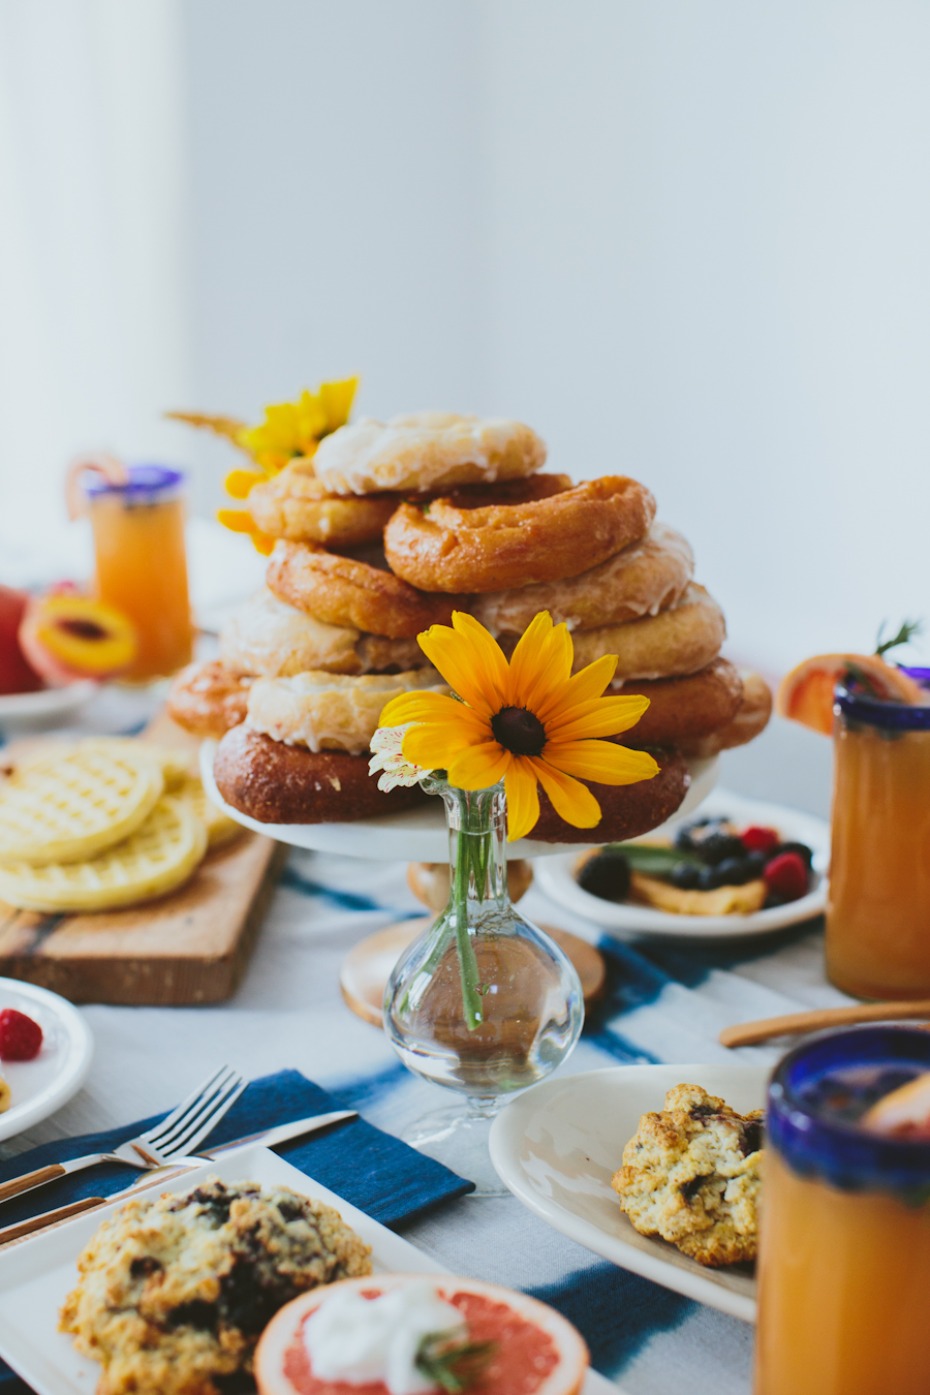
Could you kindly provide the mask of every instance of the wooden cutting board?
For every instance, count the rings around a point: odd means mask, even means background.
[[[99,914],[44,914],[15,910],[0,901],[0,975],[24,980],[55,991],[71,1001],[131,1005],[193,1005],[224,1001],[237,989],[288,848],[258,834],[243,832],[237,839],[209,854],[191,881],[176,892],[147,904]],[[145,734],[160,742],[194,749],[197,743],[165,717],[158,717]],[[16,748],[5,748],[3,758],[15,760]]]

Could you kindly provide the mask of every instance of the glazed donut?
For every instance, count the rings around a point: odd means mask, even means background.
[[[260,822],[281,824],[296,823],[344,822],[398,812],[426,798],[420,788],[400,786],[387,793],[379,790],[376,779],[369,775],[367,755],[354,756],[339,752],[314,752],[282,744],[242,724],[227,732],[218,745],[214,763],[214,775],[219,792],[228,804]]]
[[[393,639],[413,639],[432,624],[449,624],[453,610],[465,608],[465,597],[425,594],[386,570],[355,558],[325,551],[306,544],[278,541],[271,555],[266,576],[267,586],[279,599],[305,611],[317,620],[334,626],[351,627]]]
[[[718,658],[704,668],[689,676],[648,681],[629,680],[618,685],[622,695],[642,695],[650,698],[650,705],[637,723],[625,736],[625,744],[682,748],[682,743],[698,741],[726,727],[740,710],[743,697],[743,682],[736,667],[725,659]]]
[[[653,617],[648,617],[622,625],[602,627],[573,633],[575,670],[606,654],[616,654],[619,660],[615,679],[655,679],[692,674],[707,666],[718,654],[726,634],[725,620],[720,607],[702,586],[691,583],[675,605]]]
[[[472,603],[472,613],[494,634],[521,634],[539,611],[548,610],[555,623],[565,622],[571,630],[621,624],[655,614],[673,604],[679,598],[692,577],[694,561],[691,547],[682,534],[657,520],[640,542],[628,545],[599,565],[570,578],[481,595]]]
[[[314,752],[336,750],[357,754],[368,751],[370,741],[378,726],[381,712],[388,701],[408,691],[427,690],[446,693],[448,689],[437,672],[430,667],[392,675],[347,676],[314,671],[283,678],[262,678],[255,680],[249,696],[247,721],[250,727],[283,744],[303,746]]]
[[[674,752],[655,750],[654,754],[660,765],[659,773],[652,778],[632,785],[615,786],[586,782],[597,799],[602,811],[601,821],[593,828],[578,828],[568,824],[556,813],[544,791],[540,788],[540,818],[528,836],[532,840],[547,842],[588,844],[620,841],[639,836],[664,823],[679,808],[690,784],[690,775],[684,759]]]
[[[269,537],[309,542],[336,548],[346,548],[380,540],[384,527],[397,505],[397,497],[374,494],[360,497],[331,494],[316,476],[312,459],[301,458],[293,461],[271,479],[254,487],[247,497],[247,507],[258,528]]]
[[[400,505],[384,532],[385,553],[393,571],[414,585],[430,591],[493,592],[576,576],[644,537],[655,516],[655,498],[642,484],[623,476],[608,476],[571,487],[565,476],[539,476],[508,493],[490,489],[473,490],[434,500],[423,510],[409,503]]]
[[[313,669],[352,674],[404,670],[424,666],[426,661],[415,640],[393,640],[375,635],[363,635],[357,628],[328,625],[279,600],[267,590],[262,590],[233,614],[224,626],[220,636],[220,655],[228,667],[253,675],[286,676]]]
[[[424,411],[395,417],[386,422],[366,418],[342,427],[323,439],[314,457],[315,472],[326,488],[337,494],[367,494],[384,490],[418,492],[453,488],[465,484],[530,476],[546,461],[546,445],[527,425],[504,419],[486,419],[436,411]]]
[[[175,676],[168,693],[166,705],[170,718],[184,729],[201,738],[219,737],[245,719],[252,677],[238,672],[222,661],[215,660],[190,664]]]
[[[732,720],[722,728],[702,738],[681,741],[678,748],[686,755],[698,758],[707,758],[726,750],[746,744],[754,739],[766,728],[772,712],[772,694],[766,681],[757,673],[742,673],[743,694],[740,706]]]

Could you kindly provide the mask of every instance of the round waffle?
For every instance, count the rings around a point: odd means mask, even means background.
[[[138,748],[103,747],[91,741],[15,768],[0,785],[0,864],[27,863],[37,866],[77,861],[93,857],[129,836],[142,824],[163,792],[164,780],[159,763]]]
[[[159,800],[145,821],[128,839],[82,862],[62,862],[36,866],[23,861],[0,866],[0,899],[22,909],[49,912],[84,912],[101,911],[151,900],[174,889],[190,878],[207,850],[207,831],[185,799],[167,795]]]
[[[226,845],[244,831],[242,827],[216,806],[208,797],[199,776],[191,775],[186,777],[177,790],[178,796],[188,802],[194,813],[206,829],[209,850]]]

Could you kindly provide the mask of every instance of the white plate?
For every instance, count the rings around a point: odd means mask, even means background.
[[[0,1009],[15,1008],[37,1021],[43,1032],[43,1044],[39,1054],[32,1062],[0,1062],[0,1072],[11,1086],[11,1107],[0,1115],[0,1140],[14,1136],[53,1113],[75,1094],[85,1079],[90,1066],[93,1049],[91,1033],[84,1019],[69,1002],[48,990],[9,978],[0,978]]]
[[[268,824],[251,818],[226,803],[217,789],[213,773],[216,741],[203,741],[200,754],[201,777],[210,799],[232,819],[245,827],[286,844],[304,849],[383,860],[447,861],[449,853],[448,833],[442,802],[438,796],[417,808],[399,814],[344,823],[292,824]],[[717,775],[718,757],[690,763],[691,785],[676,816],[688,814],[698,807],[714,787]],[[506,845],[508,859],[549,857],[572,850],[577,854],[584,845],[550,843],[524,839]]]
[[[100,1365],[76,1353],[71,1338],[57,1330],[59,1307],[77,1279],[76,1258],[107,1215],[123,1203],[123,1199],[0,1252],[0,1354],[39,1395],[92,1395],[100,1375]],[[208,1176],[218,1176],[229,1182],[246,1179],[263,1184],[283,1185],[335,1207],[350,1226],[371,1246],[374,1271],[446,1274],[446,1268],[265,1148],[252,1146],[234,1152],[165,1183],[158,1191],[186,1192]],[[584,1395],[616,1395],[617,1387],[591,1372],[584,1387]]]
[[[743,1273],[706,1269],[660,1239],[641,1236],[624,1216],[609,1181],[621,1163],[624,1145],[635,1134],[642,1113],[661,1109],[665,1092],[678,1083],[696,1083],[742,1112],[763,1106],[768,1069],[756,1066],[686,1064],[618,1067],[546,1081],[515,1100],[495,1119],[490,1136],[490,1152],[495,1168],[507,1187],[529,1208],[557,1230],[619,1266],[750,1323],[755,1319],[755,1280]]]
[[[30,693],[4,695],[0,696],[0,727],[18,725],[51,725],[72,715],[89,701],[99,691],[99,684],[92,680],[80,680],[58,688],[50,687]]]
[[[729,938],[765,934],[801,922],[824,912],[826,904],[830,835],[827,822],[795,810],[715,790],[701,806],[701,815],[731,815],[737,824],[776,827],[784,841],[800,841],[812,847],[814,879],[810,892],[796,901],[750,914],[707,917],[672,914],[630,902],[614,903],[582,890],[573,874],[580,852],[561,855],[535,869],[536,885],[556,903],[621,937],[644,934],[689,938]],[[678,813],[666,827],[671,835],[683,816]]]

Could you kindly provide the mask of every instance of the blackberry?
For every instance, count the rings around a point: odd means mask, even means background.
[[[708,864],[713,866],[721,863],[728,859],[742,859],[745,851],[741,840],[738,836],[722,832],[713,832],[703,839],[696,850],[701,858]]]
[[[804,862],[809,872],[812,868],[813,852],[809,846],[799,842],[784,842],[773,849],[769,855],[769,860],[786,853],[796,853]]]
[[[585,861],[577,875],[578,885],[588,893],[607,900],[618,902],[626,899],[630,888],[630,865],[626,856],[618,850],[603,849]]]

